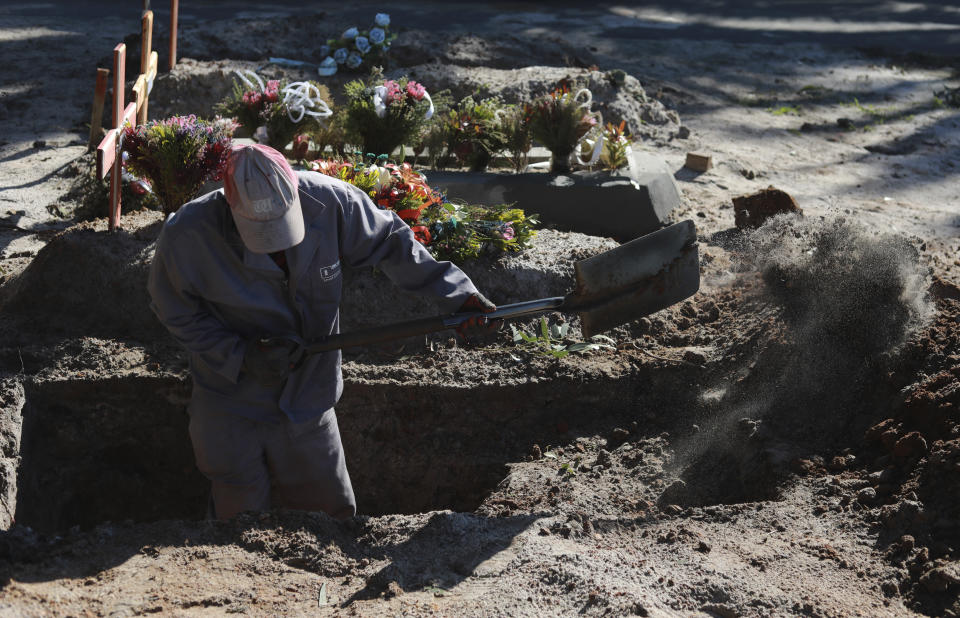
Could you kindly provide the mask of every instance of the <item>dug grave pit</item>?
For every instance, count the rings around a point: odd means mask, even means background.
[[[677,391],[688,378],[683,370],[667,373],[652,364],[614,376],[568,375],[528,382],[457,387],[423,378],[404,383],[382,377],[350,379],[337,412],[359,507],[363,514],[413,513],[448,509],[460,512],[473,512],[506,476],[509,464],[525,459],[535,444],[567,443],[579,436],[606,435],[632,415],[629,411],[659,405],[653,399],[660,393]],[[44,533],[62,532],[76,526],[86,530],[104,522],[203,518],[207,505],[208,485],[195,466],[188,433],[189,380],[185,376],[147,374],[99,377],[74,375],[26,380],[24,386],[23,419],[14,521]],[[347,367],[347,371],[361,373],[371,369]]]

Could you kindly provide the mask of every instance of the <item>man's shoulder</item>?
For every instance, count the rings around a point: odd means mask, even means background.
[[[341,206],[350,201],[361,200],[365,194],[355,186],[340,179],[316,172],[310,171],[297,171],[300,189],[324,205],[330,205],[331,201]]]
[[[180,207],[177,211],[168,216],[164,224],[164,234],[169,237],[177,237],[192,233],[202,233],[208,230],[219,230],[222,224],[222,218],[226,211],[226,204],[222,191],[217,190],[196,198]]]

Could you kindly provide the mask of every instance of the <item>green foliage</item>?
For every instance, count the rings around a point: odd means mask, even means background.
[[[597,124],[597,119],[576,96],[570,92],[567,84],[561,84],[559,88],[533,103],[530,126],[533,137],[551,151],[551,172],[565,172],[569,170],[569,159],[580,140]]]
[[[361,146],[363,152],[388,155],[401,145],[419,142],[421,131],[426,124],[430,102],[422,86],[416,82],[403,78],[396,80],[384,80],[380,67],[374,69],[368,79],[348,82],[344,88],[347,101],[343,126],[349,142]]]
[[[569,323],[557,324],[548,324],[546,317],[541,317],[538,324],[538,331],[533,334],[529,334],[511,325],[514,345],[522,346],[539,353],[559,359],[564,357],[571,353],[581,353],[603,349],[616,349],[614,340],[604,335],[595,335],[590,342],[577,342],[565,343],[569,329]]]
[[[445,203],[432,205],[423,211],[419,223],[430,231],[432,241],[428,247],[437,259],[448,260],[459,263],[476,258],[484,254],[495,254],[519,251],[528,247],[536,233],[534,226],[539,223],[535,215],[527,215],[523,210],[507,205],[486,206]]]
[[[532,146],[531,119],[533,108],[527,104],[520,105],[509,105],[504,108],[500,116],[499,130],[503,137],[504,146],[515,172],[519,173],[526,167],[528,159],[528,152]]]
[[[770,108],[766,110],[776,116],[785,115],[800,115],[801,111],[798,107],[794,106],[781,106],[777,108]]]
[[[442,193],[426,184],[426,178],[406,163],[399,165],[385,162],[386,157],[382,155],[367,163],[362,157],[355,161],[319,160],[312,163],[311,169],[340,179],[357,187],[366,193],[378,207],[393,211],[410,226],[418,240],[438,259],[461,263],[487,253],[491,254],[518,251],[528,247],[535,233],[536,217],[509,205],[488,206],[457,204],[449,202]]]
[[[481,172],[485,170],[496,153],[505,147],[505,137],[500,127],[499,116],[503,109],[503,102],[498,98],[488,98],[477,101],[470,95],[461,100],[454,109],[450,110],[441,121],[448,125],[445,132],[447,139],[446,147],[457,159],[460,164],[475,172]]]
[[[214,105],[214,112],[222,116],[234,118],[245,134],[250,135],[260,124],[260,114],[262,107],[259,103],[255,105],[251,104],[251,97],[246,95],[250,92],[241,81],[234,79],[231,94],[222,101]]]
[[[344,156],[346,152],[346,133],[343,125],[347,111],[341,107],[333,108],[333,115],[324,122],[318,123],[308,134],[315,146],[319,155],[323,157],[328,146],[331,150],[334,156]]]
[[[200,120],[192,116],[177,116],[164,120],[154,121],[135,127],[126,127],[124,131],[124,149],[128,155],[125,165],[134,174],[148,181],[166,213],[174,212],[183,204],[197,196],[204,183],[221,177],[229,152],[232,135],[236,125],[232,120],[216,119],[210,122]]]
[[[960,107],[960,87],[949,88],[945,86],[942,90],[934,92],[934,102],[935,106],[940,107],[947,105],[953,107]]]
[[[604,139],[603,149],[599,160],[600,164],[603,168],[611,171],[615,171],[623,168],[629,166],[628,155],[628,150],[630,146],[629,136],[625,130],[626,124],[624,120],[618,125],[607,124],[603,131]]]

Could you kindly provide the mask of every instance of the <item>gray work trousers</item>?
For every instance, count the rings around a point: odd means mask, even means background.
[[[346,464],[334,409],[329,409],[316,419],[301,423],[294,423],[286,419],[280,424],[256,421],[225,412],[191,405],[189,430],[198,468],[211,482],[216,517],[226,520],[246,510],[260,511],[278,507],[325,512],[340,520],[356,514],[356,503]]]

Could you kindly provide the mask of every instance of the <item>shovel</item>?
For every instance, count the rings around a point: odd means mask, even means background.
[[[508,320],[555,311],[579,315],[584,338],[588,338],[668,307],[695,294],[699,290],[700,276],[696,231],[693,221],[688,220],[674,224],[603,253],[575,263],[576,286],[567,296],[546,298],[499,306],[496,311],[486,313],[470,312],[431,317],[330,336],[315,342],[302,344],[302,351],[308,354],[379,343],[455,328],[473,317]]]

